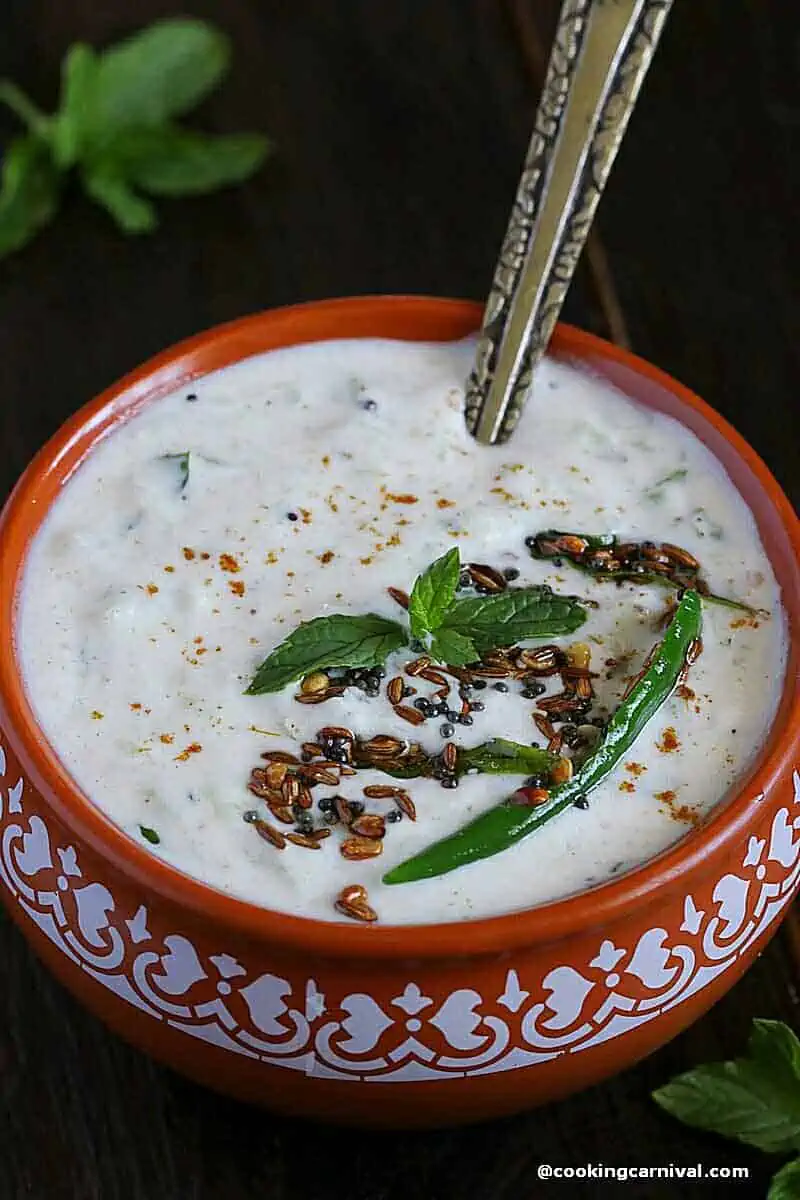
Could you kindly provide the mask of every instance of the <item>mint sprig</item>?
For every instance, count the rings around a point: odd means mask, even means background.
[[[800,1042],[791,1029],[780,1021],[754,1019],[745,1056],[729,1061],[704,1065],[683,1074],[653,1093],[654,1100],[669,1113],[686,1124],[734,1139],[768,1153],[795,1153],[800,1150]],[[794,1158],[773,1177],[767,1200],[796,1200],[800,1195],[800,1158]]]
[[[406,645],[410,638],[424,641],[431,657],[455,667],[474,662],[489,649],[508,646],[527,639],[553,636],[574,631],[586,620],[586,612],[577,600],[558,596],[544,587],[510,588],[500,594],[454,599],[461,568],[458,550],[454,548],[434,562],[416,581],[409,600],[409,629],[371,613],[364,616],[332,614],[303,623],[262,662],[246,694],[272,693],[312,671],[336,667],[368,667],[382,664],[390,653]]]
[[[187,196],[242,182],[257,170],[268,152],[268,142],[261,134],[206,135],[174,123],[218,86],[231,65],[228,39],[210,24],[193,18],[163,19],[100,53],[80,42],[69,48],[63,62],[59,110],[46,115],[11,81],[0,80],[0,102],[13,110],[28,132],[5,149],[0,194],[0,257],[24,247],[56,212],[65,176],[74,169],[88,195],[108,212],[125,234],[149,233],[158,223],[157,210],[147,196]]]

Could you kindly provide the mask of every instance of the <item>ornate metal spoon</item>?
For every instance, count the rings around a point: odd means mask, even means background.
[[[564,0],[526,159],[483,318],[473,370],[467,384],[465,417],[471,433],[483,443],[504,442],[513,432],[530,389],[534,368],[547,347],[593,218],[673,0]]]

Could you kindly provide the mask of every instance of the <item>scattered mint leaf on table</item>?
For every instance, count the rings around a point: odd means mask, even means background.
[[[158,21],[97,55],[91,67],[84,67],[80,74],[86,77],[76,95],[84,93],[86,98],[75,114],[84,141],[95,153],[108,149],[124,129],[155,128],[195,107],[220,84],[230,67],[230,46],[227,38],[210,24],[193,18],[175,18]]]
[[[390,653],[407,643],[407,631],[398,623],[373,614],[357,615],[335,615],[321,616],[300,624],[259,666],[245,694],[254,695],[276,692],[288,684],[314,671],[335,667],[369,667],[382,664]]]
[[[786,1163],[772,1178],[766,1200],[800,1200],[800,1158],[796,1158]]]
[[[237,134],[213,136],[183,129],[178,126],[162,126],[152,130],[136,130],[121,136],[115,144],[115,161],[123,165],[125,174],[141,190],[156,196],[175,197],[209,192],[221,187],[241,182],[254,174],[264,157],[265,145],[263,137],[257,134]]]
[[[157,227],[158,221],[156,210],[151,202],[136,194],[121,175],[112,167],[99,164],[95,167],[84,169],[81,174],[83,184],[88,196],[107,211],[124,233],[133,235],[150,232]]]
[[[0,81],[0,101],[12,110],[27,128],[27,136],[14,141],[5,151],[0,196],[0,257],[22,248],[56,212],[63,177],[74,168],[88,196],[109,213],[123,232],[132,235],[150,232],[159,224],[156,207],[140,193],[167,198],[199,194],[244,181],[261,166],[270,146],[265,136],[254,133],[213,136],[184,128],[173,120],[193,108],[220,83],[230,66],[229,40],[210,24],[197,19],[178,18],[159,21],[100,53],[80,42],[71,46],[63,60],[59,109],[54,115],[44,115],[12,81]]]
[[[46,150],[34,136],[28,135],[14,140],[5,152],[0,183],[0,258],[26,245],[53,216],[57,208],[59,196],[59,181]]]
[[[800,1150],[800,1041],[788,1026],[779,1021],[754,1019],[745,1056],[729,1061],[701,1066],[679,1076],[653,1093],[654,1100],[669,1113],[686,1124],[734,1139],[768,1153],[793,1153]],[[800,1158],[794,1158],[773,1177],[767,1200],[797,1200],[800,1196]]]
[[[160,844],[161,839],[159,834],[151,828],[141,825],[139,827],[141,836],[149,843],[155,845]]]
[[[89,112],[92,101],[92,87],[97,67],[97,58],[92,48],[83,43],[75,43],[68,51],[62,63],[61,78],[60,109],[53,119],[49,140],[56,166],[66,171],[77,162],[89,119]]]

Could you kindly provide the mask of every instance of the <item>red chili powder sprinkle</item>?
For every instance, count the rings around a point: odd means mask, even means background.
[[[193,742],[186,746],[184,750],[175,756],[175,761],[187,761],[191,755],[196,754],[202,751],[202,745],[197,742]]]
[[[222,553],[219,557],[219,566],[224,571],[232,573],[238,573],[241,569],[239,562],[234,556],[228,553]]]
[[[619,785],[619,790],[623,792],[631,793],[635,792],[635,785],[631,781],[627,780],[623,780]]]
[[[641,776],[647,769],[646,765],[633,761],[625,764],[625,769],[636,777]]]
[[[190,547],[184,546],[182,550],[183,555],[186,561],[190,561],[196,558],[196,552]]]
[[[671,819],[697,827],[702,823],[702,819],[695,809],[688,804],[678,805],[676,792],[672,790],[666,790],[655,794],[655,799],[661,802],[668,809]]]
[[[128,705],[132,711],[141,711],[143,705],[139,702],[133,702]]]
[[[91,719],[96,720],[100,720],[104,718],[104,714],[98,710],[93,710],[90,714]]]
[[[416,495],[409,493],[403,493],[395,494],[388,492],[386,494],[387,499],[395,503],[402,504],[414,504],[418,502],[418,498]]]
[[[668,726],[662,732],[661,741],[656,743],[658,749],[663,753],[673,752],[680,749],[680,743],[674,727]]]
[[[159,590],[158,586],[151,582],[146,585],[145,590],[151,596],[157,594]]]
[[[455,506],[455,501],[442,497],[436,500],[437,508],[442,509],[450,508]]]
[[[163,567],[164,572],[169,573],[173,573],[175,570],[175,566],[168,564]]]
[[[209,552],[205,551],[204,551],[200,553],[200,558],[205,561],[209,559],[210,559],[211,556]]]
[[[334,552],[332,550],[328,550],[317,556],[321,564],[326,565],[330,563],[335,556]]]
[[[678,697],[688,702],[696,699],[696,694],[693,689],[682,683],[676,690],[676,693]]]
[[[168,745],[174,743],[174,735],[170,733],[162,733],[159,740],[163,743]]]
[[[239,597],[244,596],[246,590],[244,581],[232,580],[228,582],[228,587],[233,594]]]

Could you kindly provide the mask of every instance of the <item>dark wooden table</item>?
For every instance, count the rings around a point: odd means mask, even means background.
[[[197,0],[184,7],[222,23],[235,40],[235,74],[202,115],[212,129],[264,128],[279,149],[259,178],[237,191],[201,200],[165,203],[158,236],[126,242],[80,196],[70,196],[56,224],[29,249],[0,267],[0,498],[39,444],[85,399],[160,348],[198,329],[256,309],[309,298],[364,292],[414,292],[480,297],[485,293],[530,127],[554,3],[534,0]],[[591,1091],[533,1114],[471,1130],[408,1135],[346,1133],[309,1127],[242,1107],[185,1083],[112,1038],[45,974],[6,919],[0,925],[3,984],[0,1000],[0,1195],[17,1200],[242,1200],[255,1196],[278,1200],[484,1200],[620,1192],[627,1196],[763,1196],[772,1165],[758,1154],[682,1128],[650,1101],[650,1090],[692,1063],[737,1053],[754,1014],[797,1022],[800,920],[793,914],[754,968],[704,1020],[637,1068]],[[787,0],[678,0],[601,210],[597,236],[567,303],[567,319],[629,343],[697,390],[736,423],[797,501],[800,327],[797,195],[800,155],[799,18]],[[68,42],[81,38],[100,44],[173,9],[165,0],[99,4],[92,0],[3,0],[0,68],[45,103],[55,97],[59,60]],[[535,1173],[541,1161],[570,1166],[588,1162],[740,1164],[751,1168],[750,1183],[542,1184]]]

